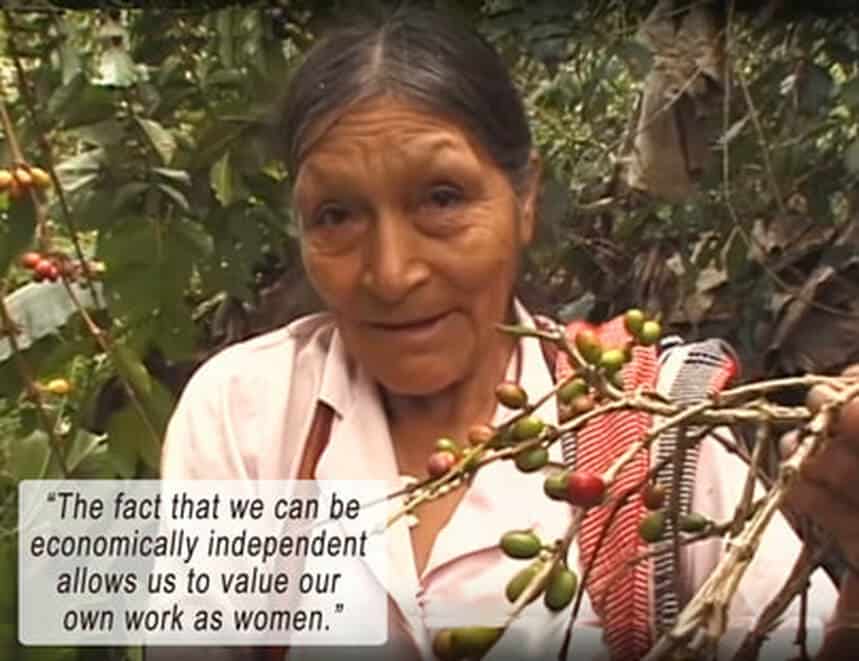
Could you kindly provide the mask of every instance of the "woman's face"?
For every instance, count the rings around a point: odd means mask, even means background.
[[[532,191],[519,200],[505,175],[473,139],[456,124],[401,101],[382,96],[353,108],[324,133],[313,145],[298,172],[295,185],[295,206],[302,224],[301,244],[308,276],[336,319],[348,352],[386,389],[399,395],[431,395],[465,380],[483,358],[505,344],[495,325],[506,321],[520,251],[531,239],[534,219]]]

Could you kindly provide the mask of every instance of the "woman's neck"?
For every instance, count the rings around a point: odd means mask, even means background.
[[[516,347],[516,338],[499,333],[498,338],[477,363],[477,367],[464,379],[436,393],[423,396],[402,396],[383,390],[383,396],[389,419],[393,426],[409,421],[408,427],[415,424],[430,428],[450,427],[451,431],[480,422],[490,422],[496,408],[495,387],[506,375],[510,359]]]

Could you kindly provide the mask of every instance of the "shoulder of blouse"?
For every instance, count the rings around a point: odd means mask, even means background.
[[[334,329],[334,323],[328,314],[316,314],[303,317],[285,326],[228,346],[209,358],[195,371],[186,388],[198,391],[212,388],[252,386],[273,377],[282,380],[303,363],[312,363],[324,364]]]
[[[162,449],[162,474],[169,477],[204,476],[208,479],[243,477],[250,474],[262,456],[270,456],[275,438],[282,436],[284,424],[305,418],[302,411],[318,393],[333,334],[334,323],[326,314],[300,318],[289,325],[227,347],[203,363],[195,372],[185,387],[170,420]]]

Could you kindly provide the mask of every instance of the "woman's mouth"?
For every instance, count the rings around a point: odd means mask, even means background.
[[[417,319],[391,323],[373,323],[369,325],[373,328],[379,330],[393,337],[404,339],[409,339],[415,341],[424,341],[429,339],[440,329],[450,313],[443,313],[441,314]]]

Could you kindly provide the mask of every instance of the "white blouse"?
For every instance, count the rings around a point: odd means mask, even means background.
[[[402,484],[378,390],[359,366],[349,359],[329,314],[301,318],[287,326],[228,348],[201,366],[187,385],[169,427],[163,451],[162,479],[291,479],[296,477],[315,404],[320,399],[335,411],[329,443],[318,460],[316,479],[385,480],[394,490]],[[397,608],[391,609],[391,642],[384,648],[299,647],[289,651],[289,661],[329,658],[346,659],[413,659],[419,650],[422,659],[432,661],[432,638],[440,627],[478,625],[499,626],[505,619],[509,606],[503,594],[506,583],[524,564],[505,556],[498,547],[500,536],[509,530],[534,527],[544,540],[562,536],[570,516],[570,506],[548,499],[541,488],[546,472],[522,473],[508,460],[482,467],[446,526],[439,532],[422,576],[416,572],[407,520],[402,519],[390,530],[388,574],[381,577],[368,567],[368,584],[386,592]],[[730,629],[720,646],[719,659],[730,659],[747,629],[782,584],[801,548],[800,541],[780,513],[772,522],[730,608]],[[747,466],[715,441],[702,442],[692,508],[718,521],[731,518],[744,484]],[[491,660],[557,658],[572,607],[554,614],[539,599],[530,604],[484,659]],[[586,596],[578,615],[568,658],[579,661],[607,658],[598,620]],[[810,650],[817,650],[825,622],[834,608],[838,592],[821,569],[812,578],[807,618]],[[682,579],[689,595],[701,584],[719,559],[723,544],[719,539],[683,546],[681,554]],[[546,393],[553,383],[537,338],[521,338],[519,345],[522,363],[520,384],[530,393]],[[793,642],[799,606],[796,599],[779,629],[764,646],[761,658],[788,658],[796,652]],[[549,423],[558,421],[554,399],[548,400],[537,413]],[[530,316],[517,301],[519,323],[534,325]],[[494,422],[508,419],[512,412],[499,404]],[[568,562],[571,567],[578,565],[578,551],[573,547]],[[659,383],[671,383],[669,362]],[[515,355],[508,368],[508,377],[515,377]],[[562,460],[556,443],[552,461]]]

